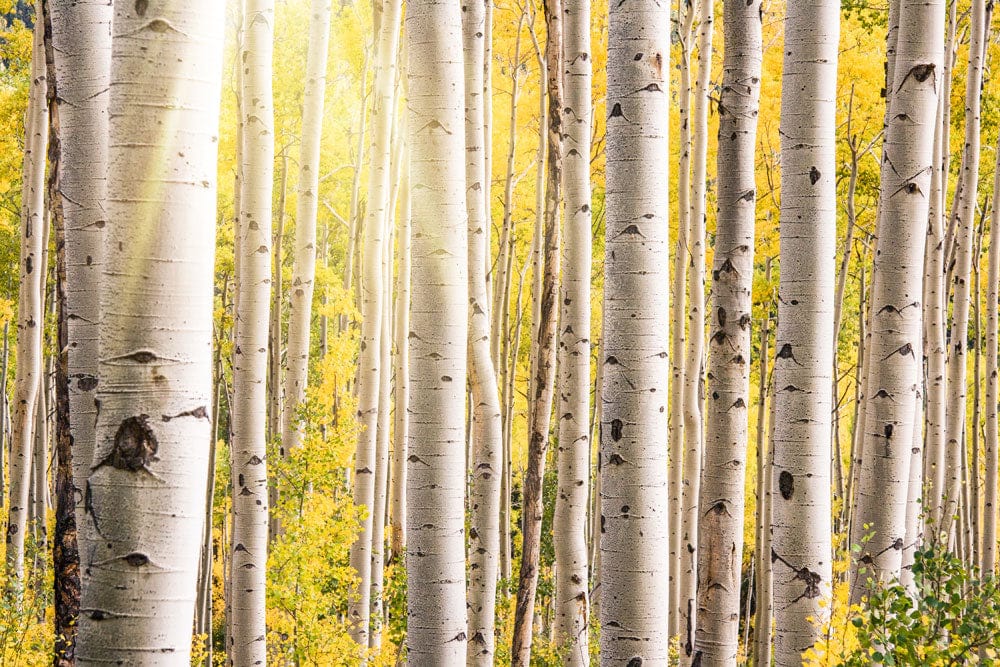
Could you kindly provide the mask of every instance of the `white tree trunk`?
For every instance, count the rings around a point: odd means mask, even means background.
[[[391,144],[395,108],[396,58],[399,42],[400,0],[384,0],[380,19],[372,114],[374,119],[370,159],[367,209],[364,222],[361,294],[361,347],[358,364],[358,416],[361,429],[359,433],[354,465],[354,503],[363,513],[361,529],[350,553],[350,564],[359,574],[359,587],[351,598],[349,609],[352,636],[360,646],[369,645],[372,532],[374,518],[377,459],[377,435],[381,354],[384,236],[390,212],[391,164]]]
[[[231,446],[233,547],[228,620],[229,624],[228,661],[235,666],[266,663],[266,630],[265,605],[268,535],[268,485],[266,460],[267,402],[266,384],[268,359],[271,297],[272,203],[274,167],[274,117],[272,83],[274,0],[246,0],[243,15],[243,37],[239,63],[243,70],[243,144],[241,152],[240,222],[235,246],[241,260],[236,278],[235,344],[233,350],[233,398],[238,419],[233,421]]]
[[[468,463],[470,478],[469,582],[468,599],[468,665],[492,666],[494,662],[495,644],[494,624],[499,555],[500,485],[502,469],[502,424],[497,377],[491,356],[490,307],[486,271],[489,260],[489,242],[491,231],[486,193],[487,189],[484,81],[485,63],[486,1],[473,0],[464,5],[462,14],[465,76],[465,152],[469,282],[468,291],[469,342],[468,347],[472,410],[472,456]]]
[[[965,440],[967,377],[966,367],[970,296],[970,284],[975,226],[976,195],[979,170],[980,130],[980,100],[983,70],[983,45],[985,38],[985,0],[974,0],[972,4],[968,70],[966,81],[965,112],[965,150],[960,178],[961,192],[957,204],[958,220],[953,243],[956,255],[953,277],[953,317],[951,326],[947,376],[947,392],[943,515],[937,529],[950,533],[953,527],[953,516],[957,513],[961,487],[960,465]]]
[[[64,223],[66,275],[64,310],[68,335],[67,368],[69,383],[69,422],[72,435],[73,479],[78,548],[81,576],[86,577],[95,534],[90,515],[85,511],[84,494],[85,482],[93,459],[98,361],[99,282],[102,251],[104,213],[103,202],[106,189],[108,106],[111,44],[111,5],[103,0],[50,4],[55,65],[61,158],[59,165],[59,190]]]
[[[562,127],[564,145],[563,184],[565,210],[558,357],[559,384],[557,468],[557,489],[553,523],[553,538],[556,566],[555,597],[555,642],[565,653],[564,665],[582,667],[589,664],[588,634],[589,590],[587,515],[590,469],[590,360],[592,231],[590,172],[591,140],[591,103],[590,0],[570,0],[564,6],[563,86],[564,96]]]
[[[670,316],[666,286],[669,280],[669,201],[666,187],[668,171],[669,41],[669,6],[649,0],[611,4],[608,45],[607,205],[603,339],[600,363],[604,365],[601,429],[601,466],[600,645],[602,666],[665,665],[669,655],[669,495],[666,481],[667,451],[661,442],[668,425],[669,334]]]
[[[46,156],[49,120],[46,102],[47,79],[43,40],[44,22],[39,20],[34,31],[28,108],[26,114],[20,214],[20,282],[17,321],[16,366],[14,383],[12,433],[9,464],[10,486],[6,540],[6,573],[9,590],[18,590],[24,584],[24,558],[31,479],[34,415],[42,371],[42,352],[39,333],[43,324],[41,283],[37,277],[46,270],[43,264],[45,215],[44,205]],[[41,17],[41,0],[36,3],[36,15]]]
[[[852,565],[852,599],[859,601],[871,576],[887,582],[899,578],[905,536],[911,453],[915,429],[920,430],[920,424],[915,422],[915,410],[922,386],[922,278],[933,163],[934,127],[937,113],[938,85],[943,49],[944,5],[942,1],[902,0],[888,123],[883,148],[879,217],[873,273],[871,314],[869,320],[871,343],[867,352],[876,362],[869,365],[862,444],[864,454],[851,533],[851,546],[861,546]]]
[[[213,292],[216,204],[217,141],[225,18],[223,4],[181,0],[146,4],[115,0],[111,69],[107,220],[100,294],[99,410],[94,457],[85,492],[99,537],[82,597],[77,660],[82,664],[188,665],[189,661],[208,467],[208,448],[203,445],[211,436]]]
[[[408,406],[409,368],[409,349],[410,255],[411,251],[409,161],[408,150],[404,144],[402,159],[402,168],[400,188],[400,206],[398,214],[396,231],[398,262],[393,336],[395,340],[394,375],[393,447],[390,502],[391,552],[394,560],[404,552],[406,541],[405,523],[407,500],[406,494],[407,458],[407,447],[409,424]]]
[[[465,196],[464,80],[460,4],[423,2],[409,4],[406,17],[409,92],[408,141],[411,152],[410,166],[412,219],[412,280],[409,339],[411,351],[409,409],[410,420],[407,489],[407,560],[408,602],[407,651],[410,664],[449,667],[465,663],[467,646],[464,522],[464,449],[468,324],[467,234]]]
[[[789,4],[785,22],[785,42],[780,131],[782,138],[780,242],[781,263],[775,369],[775,430],[773,446],[772,513],[772,552],[775,618],[775,663],[780,667],[801,665],[801,653],[819,638],[821,621],[828,612],[831,589],[831,547],[830,446],[835,237],[836,233],[835,146],[836,84],[840,1],[820,0],[811,4]]]
[[[1000,397],[998,381],[998,311],[1000,300],[1000,207],[997,203],[997,198],[1000,194],[1000,151],[997,151],[997,165],[994,176],[994,199],[990,227],[990,244],[988,258],[987,289],[986,365],[985,418],[985,472],[981,570],[984,576],[992,576],[996,573],[997,557],[997,536],[998,468],[998,404]]]
[[[705,453],[699,503],[698,552],[698,618],[694,657],[712,665],[736,665],[738,649],[745,496],[746,458],[748,443],[749,376],[751,355],[752,292],[754,272],[754,231],[756,204],[755,157],[762,60],[761,11],[760,1],[730,0],[724,3],[725,47],[722,88],[719,101],[718,210],[712,278],[712,300],[709,347]]]
[[[690,219],[688,242],[690,255],[688,325],[688,336],[685,360],[683,410],[685,451],[684,456],[684,478],[682,487],[680,601],[680,665],[690,665],[694,657],[695,632],[697,623],[698,547],[699,500],[704,442],[704,428],[702,416],[704,382],[705,334],[706,207],[709,100],[714,22],[714,0],[699,0],[698,68],[692,106],[693,136]]]
[[[308,377],[312,306],[315,283],[316,235],[320,157],[330,24],[330,0],[311,0],[305,89],[302,105],[302,117],[295,225],[294,263],[288,301],[289,307],[286,360],[283,394],[280,454],[286,457],[301,444],[302,430],[297,418],[297,412],[305,396]]]

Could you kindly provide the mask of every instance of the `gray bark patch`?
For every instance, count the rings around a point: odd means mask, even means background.
[[[779,476],[779,490],[783,499],[790,500],[794,493],[794,478],[792,474],[787,471],[782,471]]]

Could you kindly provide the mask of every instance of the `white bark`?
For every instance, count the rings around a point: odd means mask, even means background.
[[[266,630],[265,605],[268,535],[268,485],[266,460],[267,400],[266,386],[271,300],[272,201],[274,168],[274,116],[272,82],[274,0],[246,0],[240,61],[243,72],[243,142],[241,157],[240,223],[235,247],[241,258],[236,281],[235,342],[233,350],[233,397],[238,419],[233,422],[231,444],[233,547],[229,607],[229,636],[227,658],[234,666],[266,663]]]
[[[294,262],[288,301],[289,307],[286,360],[281,425],[282,430],[280,452],[283,457],[287,456],[301,444],[302,430],[296,414],[304,398],[308,377],[312,304],[315,284],[316,234],[320,156],[330,25],[330,0],[311,0],[305,89],[302,107],[302,119],[295,224]]]
[[[421,1],[409,4],[406,19],[409,88],[408,143],[411,151],[412,279],[409,338],[411,354],[409,408],[410,422],[407,488],[407,565],[408,599],[407,649],[410,665],[462,665],[466,658],[467,630],[465,576],[464,509],[465,382],[467,367],[468,292],[464,152],[464,83],[461,12],[458,2]]]
[[[994,175],[994,200],[990,225],[990,244],[988,258],[987,289],[986,365],[985,418],[985,472],[981,570],[984,576],[992,576],[996,573],[997,555],[997,538],[998,470],[998,404],[1000,397],[998,382],[998,313],[1000,301],[1000,207],[997,203],[997,198],[1000,194],[1000,163],[997,164]],[[1000,162],[1000,151],[997,151],[997,158]]]
[[[967,377],[966,363],[970,297],[970,284],[975,228],[976,195],[979,169],[980,133],[980,100],[983,70],[983,45],[985,37],[985,0],[974,0],[972,4],[968,71],[966,81],[965,110],[965,150],[960,178],[961,192],[957,206],[958,220],[953,243],[956,255],[953,277],[953,306],[947,374],[947,393],[943,514],[938,529],[947,533],[953,530],[953,518],[957,513],[961,487],[960,464],[965,440]]]
[[[699,0],[698,69],[692,104],[693,141],[690,214],[688,237],[690,268],[688,279],[688,336],[685,360],[683,410],[684,432],[684,477],[682,487],[680,601],[678,626],[680,630],[680,665],[690,665],[694,658],[695,633],[697,624],[698,546],[699,501],[704,443],[704,428],[702,416],[704,382],[705,332],[706,208],[709,98],[714,24],[714,0]]]
[[[785,22],[785,43],[780,131],[782,139],[780,239],[781,263],[775,369],[775,430],[773,446],[772,521],[772,551],[775,621],[775,665],[801,665],[801,652],[813,645],[820,633],[820,622],[828,612],[831,589],[831,559],[830,445],[835,238],[836,233],[835,146],[836,79],[839,27],[839,0],[818,0],[809,4],[789,4]]]
[[[361,529],[350,553],[350,564],[359,574],[359,586],[351,600],[348,612],[352,636],[359,645],[367,646],[369,642],[372,534],[373,521],[383,519],[374,516],[376,491],[377,453],[377,434],[381,357],[384,237],[389,211],[391,180],[391,145],[395,106],[395,89],[401,0],[384,0],[380,19],[372,114],[374,121],[371,146],[367,209],[364,222],[361,294],[361,347],[358,364],[358,416],[361,429],[359,433],[354,465],[354,504],[363,511]]]
[[[668,657],[669,496],[666,481],[667,451],[661,442],[669,421],[666,409],[670,370],[669,307],[666,286],[669,280],[669,201],[665,185],[668,176],[669,34],[669,6],[648,0],[611,4],[608,48],[607,207],[603,340],[601,362],[604,366],[601,429],[601,506],[600,637],[602,665],[666,665]]]
[[[211,436],[213,290],[216,206],[217,139],[224,30],[224,5],[190,0],[150,4],[121,0],[115,2],[109,116],[109,155],[107,221],[100,295],[101,321],[96,446],[85,492],[99,537],[88,584],[83,590],[77,658],[80,664],[185,665],[189,663],[209,452],[203,445]]]
[[[23,586],[25,545],[31,481],[34,415],[42,372],[42,352],[39,333],[43,324],[41,283],[37,276],[46,270],[43,264],[45,215],[44,205],[46,153],[49,119],[46,101],[47,80],[43,41],[44,21],[38,20],[34,31],[28,107],[25,118],[25,135],[22,171],[20,226],[19,294],[17,320],[16,365],[13,400],[12,438],[9,458],[10,488],[6,537],[6,574],[9,589],[16,590]],[[41,17],[41,0],[36,3],[36,15]]]
[[[694,656],[707,664],[736,666],[739,638],[740,598],[744,526],[746,459],[748,440],[749,377],[751,353],[752,288],[754,273],[754,230],[756,206],[755,156],[762,59],[761,10],[760,1],[730,0],[724,4],[725,51],[722,87],[719,100],[718,209],[712,279],[712,300],[709,347],[705,452],[699,502],[698,551],[698,616]]]
[[[587,514],[590,468],[590,360],[592,231],[590,172],[591,140],[591,93],[590,0],[571,0],[564,4],[563,84],[564,96],[562,125],[564,146],[563,183],[565,213],[558,354],[559,385],[557,466],[558,472],[553,532],[556,567],[555,596],[555,642],[565,653],[564,665],[582,667],[589,665],[588,632],[588,574]]]
[[[464,5],[462,14],[465,75],[465,152],[469,282],[468,293],[469,340],[468,347],[472,410],[472,456],[468,463],[471,478],[470,497],[468,624],[468,665],[493,665],[495,649],[494,623],[499,556],[500,485],[502,470],[502,424],[497,377],[491,356],[490,307],[486,272],[489,260],[490,227],[487,191],[484,77],[485,62],[486,3],[492,0],[472,0]]]
[[[393,332],[395,343],[393,401],[394,399],[392,465],[390,499],[391,552],[394,559],[402,555],[406,542],[405,520],[407,501],[406,493],[407,457],[407,446],[409,425],[408,404],[409,345],[410,261],[411,244],[410,215],[409,154],[404,144],[402,159],[402,168],[400,188],[400,206],[397,219],[396,237],[398,261]]]
[[[86,577],[94,536],[93,525],[84,505],[85,480],[93,458],[98,362],[99,278],[105,217],[103,208],[107,164],[108,88],[110,79],[111,29],[112,5],[102,0],[73,3],[52,3],[50,7],[56,79],[61,158],[59,165],[59,189],[65,229],[65,314],[69,345],[67,349],[67,370],[69,382],[69,413],[73,458],[73,479],[80,573]]]

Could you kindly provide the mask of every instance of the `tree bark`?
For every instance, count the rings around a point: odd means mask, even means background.
[[[835,136],[835,93],[839,27],[839,1],[824,0],[806,5],[789,6],[785,21],[785,50],[782,82],[780,247],[782,262],[779,286],[779,305],[775,369],[775,413],[772,545],[775,621],[775,663],[780,666],[801,664],[801,652],[812,646],[819,637],[821,621],[828,615],[831,590],[831,564],[830,449],[834,275],[836,228]]]
[[[998,305],[1000,301],[1000,206],[997,201],[1000,196],[1000,164],[995,168],[993,206],[990,227],[990,244],[988,256],[987,291],[986,358],[985,427],[984,447],[985,451],[985,475],[982,536],[982,556],[980,566],[984,576],[993,576],[996,572],[997,557],[996,550],[997,536],[998,474],[998,449],[1000,442],[998,435],[998,404],[1000,397],[998,386],[998,321]],[[1000,150],[996,156],[1000,162]]]
[[[748,446],[748,424],[756,202],[755,155],[762,60],[761,11],[760,1],[730,0],[724,4],[725,47],[722,88],[719,101],[718,208],[712,278],[712,301],[709,345],[705,452],[699,502],[697,620],[694,657],[712,665],[736,665],[739,640],[740,597],[744,527],[746,456]]]
[[[95,451],[84,493],[97,536],[89,580],[84,580],[77,658],[82,663],[148,663],[152,655],[161,666],[189,664],[209,449],[203,445],[211,435],[210,419],[217,154],[225,7],[186,0],[151,6],[116,0],[109,110],[109,165],[104,260],[100,294],[99,385]],[[149,128],[165,128],[162,136],[149,136]]]
[[[668,425],[667,403],[670,372],[670,315],[666,285],[669,280],[669,200],[665,183],[668,169],[669,41],[669,5],[646,0],[614,4],[610,7],[608,49],[605,276],[603,337],[600,363],[604,365],[601,429],[601,496],[600,645],[602,665],[667,664],[669,649],[669,494],[666,481],[667,451],[661,444]]]

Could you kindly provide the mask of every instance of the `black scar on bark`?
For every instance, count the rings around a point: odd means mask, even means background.
[[[794,478],[792,474],[787,471],[782,471],[779,475],[779,489],[782,497],[786,500],[791,499],[794,493]]]
[[[115,435],[112,450],[103,461],[94,466],[94,470],[105,465],[132,472],[144,471],[149,472],[148,465],[155,460],[158,447],[158,440],[149,425],[148,415],[143,414],[136,416],[130,417],[122,421]]]
[[[813,165],[810,170],[809,178],[812,185],[815,185],[818,181],[820,179],[821,175],[818,169]]]
[[[627,664],[627,667],[641,667],[643,664],[643,660],[640,656],[636,656],[631,658]]]
[[[136,0],[135,5],[135,10],[138,17],[144,17],[148,8],[149,0]]]
[[[618,419],[614,419],[611,423],[611,436],[614,441],[619,441],[622,436],[622,429],[623,425],[622,421]]]

